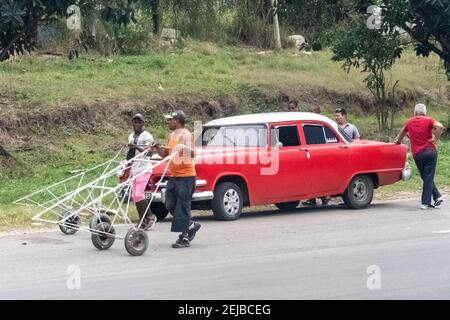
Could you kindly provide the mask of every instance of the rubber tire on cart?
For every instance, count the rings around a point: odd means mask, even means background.
[[[60,229],[63,233],[67,235],[71,235],[75,234],[78,230],[81,223],[80,217],[78,214],[64,221],[77,226],[70,226],[63,223],[58,225]],[[61,215],[59,221],[72,214],[73,214],[73,211],[69,210],[65,210]]]
[[[167,216],[169,212],[168,211],[164,203],[158,202],[152,202],[150,206],[151,212],[157,217],[158,221],[163,221]]]
[[[342,195],[342,197],[347,208],[352,209],[363,209],[370,205],[373,199],[374,187],[372,177],[368,175],[357,175],[351,180],[346,190]]]
[[[102,222],[106,222],[111,224],[111,218],[106,214],[102,213],[98,215],[96,215],[94,214],[90,222],[90,230],[95,230],[95,228],[98,224]]]
[[[144,230],[140,229],[131,228],[127,233],[124,239],[125,247],[128,253],[133,256],[140,256],[145,253],[148,248],[149,242],[147,233]]]
[[[108,222],[102,222],[98,224],[97,224],[93,231],[95,231],[104,232],[108,234],[92,232],[91,237],[92,242],[94,246],[95,247],[99,250],[106,250],[108,249],[114,244],[115,240],[115,230],[113,226]]]
[[[215,218],[219,220],[229,221],[238,219],[242,213],[243,203],[243,195],[241,189],[237,184],[230,182],[221,182],[215,189],[214,193],[214,197],[212,201],[212,207],[213,213]]]
[[[300,203],[300,201],[291,201],[293,202],[277,203],[275,205],[278,209],[282,211],[286,211],[295,210],[298,206]]]

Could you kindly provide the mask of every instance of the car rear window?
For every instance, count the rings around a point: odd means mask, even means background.
[[[202,136],[197,141],[197,145],[208,146],[229,146],[252,147],[262,147],[267,146],[268,142],[267,127],[264,125],[238,125],[234,126],[210,127],[203,127]]]
[[[274,146],[279,142],[281,142],[283,147],[298,146],[300,145],[300,140],[299,138],[297,125],[286,125],[284,126],[277,126],[272,129],[272,146]]]

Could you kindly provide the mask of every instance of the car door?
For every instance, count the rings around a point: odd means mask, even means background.
[[[307,153],[302,148],[299,129],[298,122],[286,122],[284,123],[273,123],[270,127],[272,158],[278,160],[278,169],[274,175],[268,177],[267,182],[267,186],[271,189],[272,199],[274,203],[281,202],[286,202],[301,199],[303,195],[307,194],[310,186],[309,171],[309,163]]]
[[[342,188],[345,186],[347,177],[349,156],[349,145],[342,138],[332,127],[325,123],[319,122],[303,122],[302,125],[304,141],[306,145],[305,147],[310,158],[309,169],[310,179],[310,191],[311,195],[323,196],[328,195],[333,195],[343,191]]]

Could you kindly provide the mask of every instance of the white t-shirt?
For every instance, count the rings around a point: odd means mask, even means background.
[[[128,143],[134,143],[140,147],[146,147],[150,145],[153,141],[153,136],[147,131],[145,130],[138,135],[137,136],[134,132],[130,134],[128,139]],[[135,161],[132,166],[132,171],[136,172],[147,171],[151,171],[151,168],[150,157],[145,157],[145,161]],[[141,153],[138,149],[135,150],[135,155],[133,156],[136,156]]]

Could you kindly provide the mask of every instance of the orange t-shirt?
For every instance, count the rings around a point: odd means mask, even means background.
[[[189,155],[185,155],[183,151],[173,157],[171,163],[170,161],[169,169],[173,176],[178,177],[191,177],[196,176],[196,172],[195,168],[194,159]],[[168,144],[169,154],[172,154],[173,150],[177,144],[182,144],[187,145],[194,150],[194,143],[192,134],[186,129],[182,129],[178,133],[175,131],[170,134]]]

